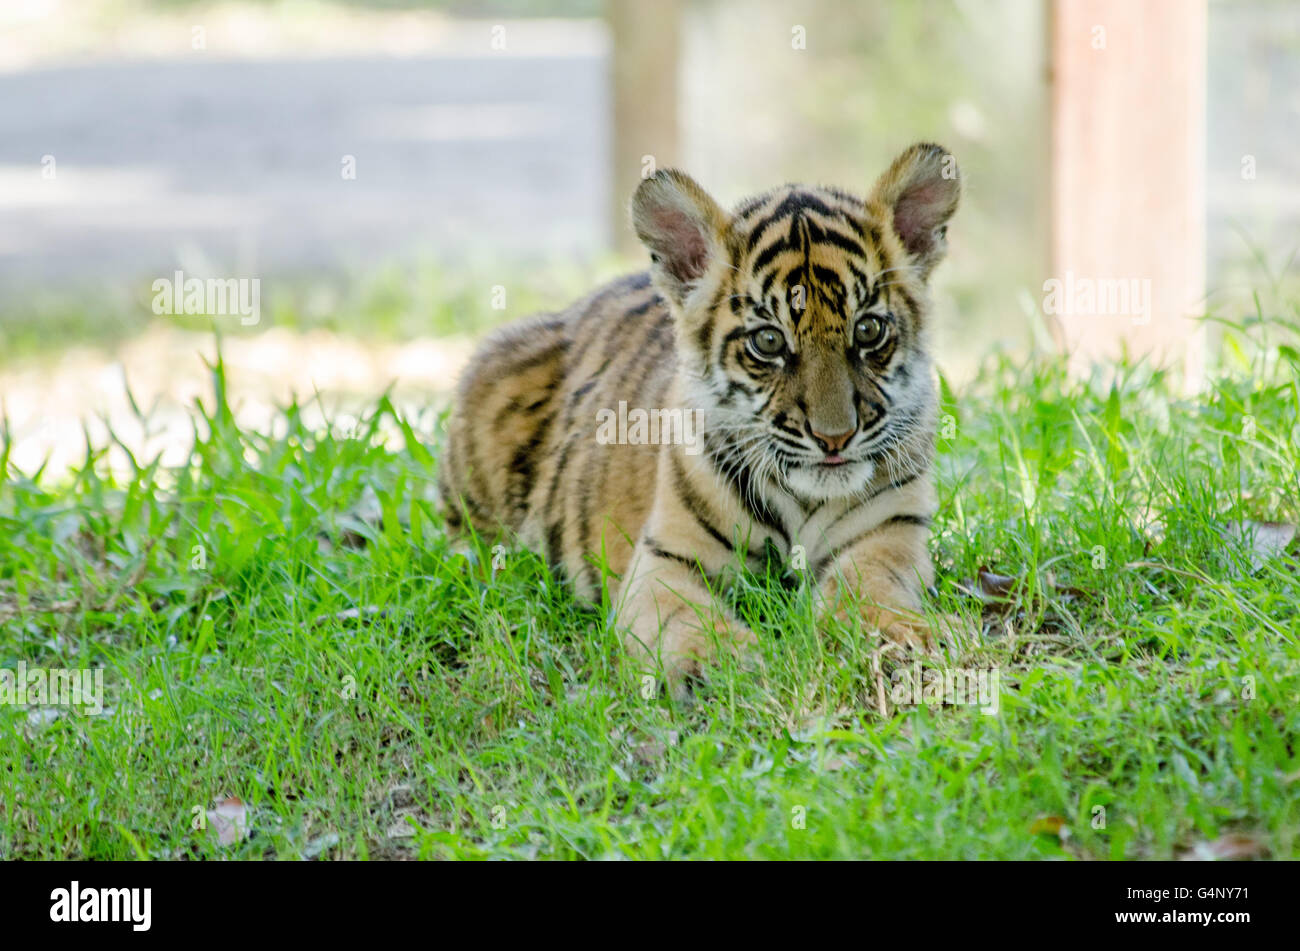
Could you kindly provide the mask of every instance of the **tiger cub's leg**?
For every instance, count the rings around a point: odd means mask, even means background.
[[[934,572],[928,549],[929,518],[906,515],[892,517],[849,544],[835,555],[820,584],[826,610],[841,622],[850,623],[854,614],[861,617],[865,627],[879,630],[886,639],[903,646],[924,649],[933,647],[929,626],[921,612],[923,591],[933,582]]]
[[[687,692],[687,680],[703,675],[703,667],[715,658],[719,649],[741,648],[756,644],[756,635],[717,603],[697,568],[678,561],[677,555],[658,548],[655,540],[648,542],[644,539],[637,545],[632,572],[619,597],[629,628],[623,643],[630,655],[655,670],[661,668],[671,695],[679,699]]]
[[[757,643],[756,635],[715,600],[716,582],[734,567],[736,555],[726,536],[734,534],[730,525],[724,528],[724,520],[735,521],[727,511],[705,512],[707,503],[693,486],[690,463],[667,455],[662,458],[654,505],[638,540],[616,601],[627,632],[623,642],[631,658],[653,670],[661,667],[671,695],[679,700],[687,694],[689,678],[702,676],[704,666],[721,650],[743,649]]]

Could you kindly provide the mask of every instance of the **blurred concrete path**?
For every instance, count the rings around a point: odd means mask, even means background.
[[[607,62],[603,52],[533,57],[514,55],[249,59],[183,58],[45,68],[0,74],[0,297],[37,286],[137,282],[184,267],[232,276],[305,272],[393,260],[411,252],[537,256],[595,251],[605,243],[607,163]],[[355,158],[355,179],[344,178],[345,155]],[[43,156],[53,156],[54,178],[43,177]]]

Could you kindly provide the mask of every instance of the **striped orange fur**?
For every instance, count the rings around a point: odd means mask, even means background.
[[[484,342],[461,381],[439,478],[449,528],[512,536],[542,552],[585,598],[599,600],[605,583],[631,654],[662,669],[676,691],[720,648],[750,645],[755,636],[712,596],[740,563],[758,566],[770,547],[805,567],[832,615],[859,613],[870,628],[899,643],[924,645],[928,630],[918,614],[924,589],[933,580],[927,540],[936,504],[931,469],[938,398],[927,340],[927,280],[946,249],[946,224],[958,205],[961,179],[951,155],[937,145],[917,144],[898,156],[864,200],[837,188],[788,185],[749,199],[728,214],[688,175],[662,170],[642,182],[633,200],[633,223],[653,262],[649,272],[618,279],[562,312],[509,324]],[[657,445],[623,418],[660,421]]]

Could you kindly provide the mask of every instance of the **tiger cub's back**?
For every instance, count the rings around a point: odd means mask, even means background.
[[[517,534],[525,545],[544,553],[550,565],[561,568],[583,596],[598,600],[600,572],[587,555],[603,553],[612,573],[623,573],[654,496],[658,445],[608,445],[597,438],[600,411],[618,412],[620,402],[631,408],[656,408],[665,405],[676,368],[673,324],[666,305],[644,273],[618,279],[561,313],[541,315],[512,323],[490,336],[472,356],[458,387],[439,478],[443,508],[451,531],[464,532],[466,515],[479,535],[492,539],[501,534]]]

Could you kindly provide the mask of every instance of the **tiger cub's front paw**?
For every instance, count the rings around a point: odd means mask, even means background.
[[[735,655],[742,668],[751,669],[761,664],[757,649],[757,636],[747,627],[733,621],[716,633],[699,627],[669,622],[654,642],[658,650],[647,651],[647,642],[633,635],[625,641],[628,652],[642,664],[643,672],[651,676],[662,675],[669,695],[676,702],[690,701],[692,694],[692,684],[706,681],[708,668],[719,660],[719,652],[729,652]]]
[[[961,650],[970,645],[977,637],[976,627],[967,619],[959,615],[943,613],[931,618],[917,614],[897,612],[887,612],[894,615],[887,620],[883,619],[878,628],[885,639],[904,648],[920,652],[937,653],[941,644],[951,649]]]
[[[886,640],[901,647],[919,652],[932,653],[935,648],[935,637],[924,617],[918,616],[914,618],[895,613],[891,618],[880,625],[879,631]]]
[[[917,612],[901,609],[883,609],[875,606],[867,607],[858,607],[850,604],[839,607],[832,615],[835,621],[851,629],[859,620],[864,633],[877,633],[886,641],[899,647],[920,652],[932,652],[935,647],[935,637],[925,617]]]

